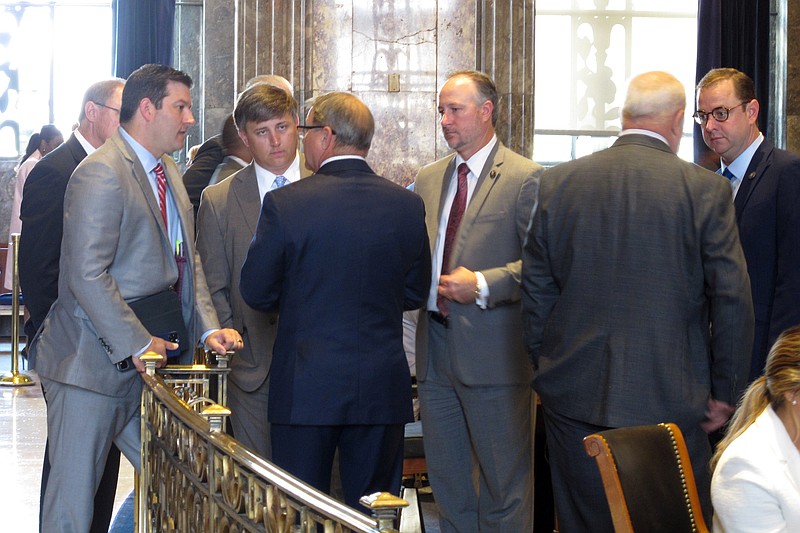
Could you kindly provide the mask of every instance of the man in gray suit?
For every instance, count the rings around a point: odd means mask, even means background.
[[[298,151],[297,102],[283,87],[261,82],[250,86],[238,98],[233,115],[239,135],[255,158],[251,164],[218,184],[210,186],[203,192],[198,217],[197,249],[200,254],[213,303],[222,325],[242,331],[245,345],[232,360],[227,401],[232,411],[231,420],[235,438],[267,459],[271,459],[271,447],[267,417],[268,377],[277,325],[277,314],[258,311],[248,306],[242,299],[239,287],[241,269],[257,226],[263,196],[270,190],[278,187],[281,176],[288,184],[311,174]]]
[[[191,80],[185,73],[161,65],[145,65],[130,75],[123,92],[119,131],[95,152],[84,159],[71,176],[65,196],[58,296],[30,348],[37,353],[37,368],[49,401],[47,410],[51,471],[45,495],[43,531],[88,531],[92,516],[92,503],[111,442],[116,444],[138,471],[140,448],[140,401],[142,382],[137,375],[145,369],[138,356],[150,350],[165,356],[168,350],[179,350],[179,345],[150,334],[128,304],[140,299],[174,289],[178,292],[185,325],[192,339],[202,339],[208,349],[223,351],[241,344],[238,332],[219,328],[200,263],[194,252],[192,210],[175,162],[164,154],[182,148],[187,130],[193,123],[190,92]],[[180,347],[191,352],[194,343],[186,338]],[[182,243],[182,255],[175,257],[176,243]],[[165,175],[159,195],[159,174]]]
[[[522,245],[531,211],[536,202],[540,166],[504,147],[494,134],[497,117],[497,90],[491,78],[477,71],[460,71],[450,77],[441,90],[438,103],[442,129],[447,143],[457,152],[423,168],[416,177],[415,190],[425,201],[427,230],[432,248],[432,287],[418,322],[416,362],[425,451],[430,480],[440,512],[443,532],[511,531],[520,532],[532,530],[531,368],[525,355],[519,306]],[[472,483],[478,470],[479,487]]]
[[[748,277],[730,200],[730,187],[724,178],[676,157],[685,119],[686,92],[678,80],[664,72],[649,72],[632,79],[622,111],[622,134],[610,149],[550,169],[542,176],[538,207],[534,212],[523,258],[522,281],[526,341],[534,369],[534,386],[542,401],[559,527],[564,531],[614,531],[597,466],[582,448],[583,437],[610,428],[675,421],[685,437],[705,512],[710,515],[708,462],[711,450],[706,432],[723,426],[747,381],[753,329],[753,314]]]

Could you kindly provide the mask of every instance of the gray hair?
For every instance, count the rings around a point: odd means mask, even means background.
[[[330,127],[335,134],[335,140],[341,146],[347,146],[366,151],[370,148],[374,132],[374,119],[368,107],[354,95],[346,92],[332,92],[315,97],[310,103],[314,111],[314,120],[316,124]]]
[[[107,105],[108,100],[111,98],[115,91],[124,86],[125,80],[118,78],[112,78],[100,81],[93,84],[87,89],[84,95],[79,117],[79,122],[81,122],[86,118],[85,109],[88,102],[92,102],[103,105]]]
[[[645,119],[665,119],[671,117],[677,111],[685,109],[686,105],[686,95],[684,87],[679,80],[669,73],[658,71],[652,71],[634,77],[630,82],[622,111],[622,118],[623,122]]]

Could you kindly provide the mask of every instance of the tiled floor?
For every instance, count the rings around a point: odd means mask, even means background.
[[[3,518],[3,530],[18,533],[36,533],[38,529],[38,518],[41,466],[46,435],[46,413],[40,385],[34,372],[29,372],[37,383],[31,386],[12,387],[0,386],[0,514]],[[116,496],[115,513],[133,488],[133,468],[123,456],[121,461],[120,474]],[[8,343],[0,343],[0,373],[8,372],[11,367]]]

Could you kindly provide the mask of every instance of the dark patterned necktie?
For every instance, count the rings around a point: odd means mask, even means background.
[[[448,274],[450,270],[449,262],[452,251],[455,244],[455,239],[466,208],[468,188],[467,177],[469,169],[466,163],[461,163],[458,168],[457,183],[457,190],[451,206],[448,222],[446,229],[441,271],[441,274]],[[447,299],[441,296],[437,296],[437,306],[441,314],[445,317],[449,315],[449,304]]]

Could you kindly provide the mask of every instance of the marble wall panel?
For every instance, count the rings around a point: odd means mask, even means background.
[[[376,172],[404,187],[413,181],[420,167],[436,159],[435,148],[436,140],[440,136],[437,122],[431,119],[430,107],[435,106],[437,94],[433,92],[420,92],[392,93],[375,91],[357,94],[372,111],[376,126],[371,149],[368,160]]]
[[[800,0],[788,0],[787,9],[787,65],[786,88],[786,110],[787,118],[786,129],[788,149],[795,152],[800,152],[800,31]]]
[[[234,30],[236,21],[235,3],[228,0],[204,0],[204,22],[205,28],[203,46],[205,50],[203,58],[204,63],[203,78],[203,129],[205,139],[219,132],[226,116],[232,111],[236,93],[235,84],[235,35]]]
[[[353,18],[353,72],[352,89],[356,91],[371,90],[386,91],[388,86],[388,74],[400,75],[400,91],[416,91],[429,89],[436,81],[436,10],[434,2],[410,2],[399,0],[354,5]]]
[[[203,66],[202,32],[198,32],[197,28],[203,25],[203,10],[201,5],[183,5],[176,9],[175,44],[173,52],[173,66],[189,74],[194,82],[191,89],[191,93],[196,124],[188,132],[185,143],[185,149],[175,156],[179,164],[183,164],[189,147],[201,143],[203,139],[203,89],[204,85],[202,76]]]
[[[351,90],[353,65],[353,0],[321,0],[314,3],[311,24],[311,34],[309,38],[311,49],[306,54],[305,61],[311,61],[311,92],[315,94],[337,90]]]

